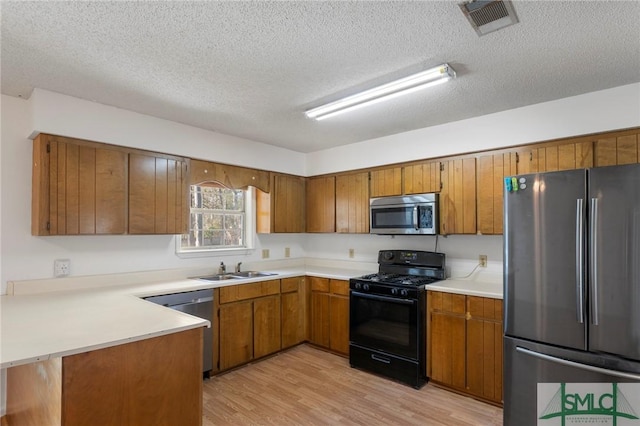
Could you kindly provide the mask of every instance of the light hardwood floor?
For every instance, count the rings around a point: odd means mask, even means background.
[[[349,367],[348,359],[322,351],[308,345],[301,345],[267,359],[212,378],[204,382],[204,398],[203,425],[363,425],[445,425],[449,426],[478,425],[502,425],[502,409],[427,384],[420,390]]]

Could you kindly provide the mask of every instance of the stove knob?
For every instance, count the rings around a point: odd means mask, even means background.
[[[401,295],[404,296],[408,296],[408,290],[404,289],[401,290]]]
[[[393,295],[397,295],[398,293],[398,289],[396,288],[392,288],[391,290],[391,294]]]
[[[355,288],[357,289],[361,289],[362,285],[361,283],[355,283]]]
[[[391,251],[386,251],[385,253],[384,251],[383,257],[385,260],[389,260],[393,259],[394,255],[395,254]]]
[[[368,291],[370,288],[368,284],[364,284],[363,289],[366,291]]]

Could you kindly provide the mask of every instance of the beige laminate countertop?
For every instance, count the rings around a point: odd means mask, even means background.
[[[487,281],[446,279],[448,280],[439,281],[433,284],[426,286],[427,290],[483,297],[499,299],[503,299],[503,286],[502,282],[494,281]]]
[[[173,279],[133,284],[119,284],[117,276],[113,278],[109,285],[73,290],[67,289],[58,291],[36,292],[32,294],[6,295],[0,296],[0,369],[52,358],[71,355],[200,327],[210,327],[209,321],[145,301],[143,297],[204,289],[306,275],[327,278],[346,280],[376,271],[344,269],[321,266],[306,266],[267,270],[277,275],[246,279],[238,279],[210,282],[194,279]],[[428,286],[428,290],[448,292],[497,298],[502,298],[502,284],[468,280],[444,280]]]
[[[364,274],[359,271],[317,267],[271,270],[278,275],[247,279],[238,279],[210,282],[193,279],[178,279],[131,285],[120,285],[116,282],[104,287],[0,296],[0,369],[52,358],[71,355],[200,327],[210,327],[209,321],[145,301],[141,297],[181,292],[305,275],[339,279],[346,279]]]

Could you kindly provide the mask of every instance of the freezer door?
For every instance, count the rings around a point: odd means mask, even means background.
[[[584,306],[585,283],[584,268],[584,241],[586,178],[585,169],[517,176],[518,190],[513,184],[511,191],[505,191],[504,277],[505,281],[505,333],[510,336],[579,349],[586,349],[586,326]]]
[[[505,365],[504,384],[504,426],[522,426],[546,424],[544,420],[539,422],[540,418],[545,416],[557,419],[553,414],[561,411],[560,406],[568,410],[577,399],[570,396],[563,401],[553,401],[558,398],[539,399],[538,384],[541,383],[554,389],[561,383],[573,384],[578,383],[638,383],[640,379],[640,364],[603,357],[588,353],[561,349],[555,347],[509,338],[504,338],[504,361]],[[627,392],[625,399],[632,405],[631,414],[618,394],[616,411],[631,415],[637,414],[637,404],[640,397],[637,391],[638,387],[633,387],[634,392]],[[603,405],[611,405],[611,398],[603,398]],[[572,419],[578,422],[585,417],[576,414]],[[565,412],[565,419],[570,420],[571,412]],[[549,424],[561,424],[551,420]],[[586,394],[582,401],[586,403]],[[569,420],[566,424],[573,424]],[[567,390],[572,388],[568,385]]]
[[[590,291],[590,311],[589,346],[591,351],[600,351],[619,355],[631,359],[640,360],[640,164],[597,168],[589,170],[589,198],[590,220],[593,224],[589,233],[590,267],[589,285]]]

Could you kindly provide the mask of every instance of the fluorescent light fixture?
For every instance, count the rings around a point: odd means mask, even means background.
[[[448,81],[456,76],[455,71],[447,64],[443,64],[438,66],[382,85],[306,111],[307,117],[320,120],[376,103],[410,93]]]

